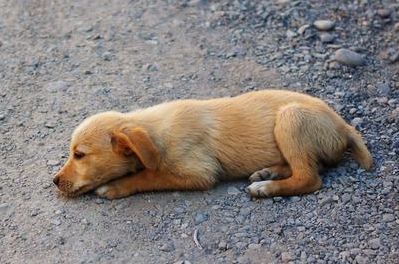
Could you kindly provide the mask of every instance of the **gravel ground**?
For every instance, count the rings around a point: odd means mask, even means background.
[[[185,1],[107,1],[93,0],[71,1],[12,1],[0,0],[0,263],[186,263],[399,263],[399,257],[399,49],[399,4],[393,0],[381,1],[362,0],[344,1],[207,1],[203,0]],[[178,98],[205,98],[236,95],[245,92],[270,87],[291,89],[311,94],[324,99],[362,132],[375,160],[375,169],[366,173],[348,157],[340,166],[325,173],[323,189],[313,194],[295,197],[251,200],[244,191],[247,182],[224,183],[212,190],[204,192],[173,192],[140,194],[125,199],[110,201],[96,198],[92,193],[75,199],[61,197],[51,182],[52,176],[66,159],[70,136],[74,128],[83,118],[100,111],[111,109],[126,111]]]

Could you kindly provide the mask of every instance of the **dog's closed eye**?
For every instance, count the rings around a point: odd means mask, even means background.
[[[80,152],[75,152],[74,155],[74,159],[78,160],[83,158],[85,155],[84,153]]]

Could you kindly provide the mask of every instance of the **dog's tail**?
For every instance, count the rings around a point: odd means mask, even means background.
[[[371,155],[363,141],[362,137],[360,135],[356,129],[349,125],[348,126],[348,127],[349,146],[351,150],[351,155],[354,160],[360,164],[360,166],[367,170],[370,170],[373,164],[373,161]]]

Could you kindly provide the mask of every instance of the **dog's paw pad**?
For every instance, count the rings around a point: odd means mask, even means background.
[[[254,182],[247,187],[246,190],[252,197],[265,197],[269,196],[268,189],[268,185],[272,182],[268,180],[269,181],[262,181]]]
[[[266,168],[261,170],[260,170],[253,173],[249,178],[250,182],[256,182],[268,180],[271,180],[277,177],[278,175],[270,170],[271,169]]]

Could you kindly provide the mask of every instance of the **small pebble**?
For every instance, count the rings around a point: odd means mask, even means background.
[[[301,201],[301,197],[299,196],[292,196],[291,198],[290,196],[290,201],[294,202],[298,202]]]
[[[297,30],[298,34],[302,35],[306,30],[307,29],[311,26],[307,24],[302,26]]]
[[[46,189],[52,186],[53,185],[49,182],[46,182],[42,184],[42,188],[45,189]]]
[[[337,50],[335,53],[335,60],[345,65],[352,66],[360,66],[365,65],[366,61],[364,57],[361,55],[351,50],[342,48],[342,49]]]
[[[388,18],[391,14],[391,10],[386,8],[381,9],[377,10],[377,14],[382,18]]]
[[[58,166],[60,163],[60,161],[56,160],[48,160],[47,165],[52,166]]]
[[[344,193],[341,198],[343,203],[345,204],[351,200],[351,195],[348,193]]]
[[[357,128],[358,128],[362,127],[363,123],[363,119],[358,117],[354,118],[351,122],[351,125]]]
[[[248,249],[255,250],[261,248],[261,245],[259,244],[255,244],[253,243],[248,245]]]
[[[7,203],[4,203],[0,204],[0,212],[7,209],[9,206]]]
[[[377,249],[380,248],[381,244],[381,242],[379,238],[374,238],[376,239],[372,239],[368,241],[368,245],[373,249]]]
[[[55,126],[56,125],[52,122],[46,122],[45,125],[45,127],[50,128],[54,128]]]
[[[323,33],[319,35],[321,42],[326,43],[330,43],[334,41],[335,37],[333,34],[325,33]]]
[[[103,204],[104,203],[104,199],[97,198],[95,201],[96,204]]]
[[[395,218],[394,214],[384,214],[383,217],[383,221],[386,222],[392,222],[396,219]]]
[[[228,187],[227,192],[229,195],[238,195],[240,192],[241,191],[237,188],[233,186],[229,186],[231,187]]]
[[[397,140],[395,140],[392,145],[392,148],[395,149],[399,149],[399,139]]]
[[[58,219],[55,219],[51,220],[51,222],[52,224],[57,226],[61,225],[61,221]]]
[[[368,258],[364,256],[360,255],[357,255],[355,258],[357,264],[364,264],[368,263]]]
[[[295,32],[291,30],[287,30],[286,33],[286,35],[288,39],[291,39],[297,35]]]
[[[292,255],[288,252],[283,252],[281,255],[281,259],[283,263],[287,263],[293,260],[293,259]]]
[[[223,240],[218,244],[218,249],[221,250],[226,250],[227,248],[227,242]]]
[[[113,53],[108,52],[104,52],[101,57],[102,57],[103,60],[107,61],[111,61],[113,57],[112,54]]]
[[[59,81],[51,82],[46,85],[45,87],[48,92],[50,92],[54,93],[58,91],[66,91],[69,86],[69,84],[68,83],[61,80]]]
[[[196,214],[194,221],[195,225],[198,225],[208,220],[208,216],[207,215],[198,213],[199,214]]]
[[[329,20],[316,20],[313,25],[318,29],[320,30],[327,31],[333,29],[335,25],[335,23]]]
[[[174,243],[169,243],[165,244],[159,247],[160,250],[166,252],[171,252],[175,250],[175,248],[173,244]]]

